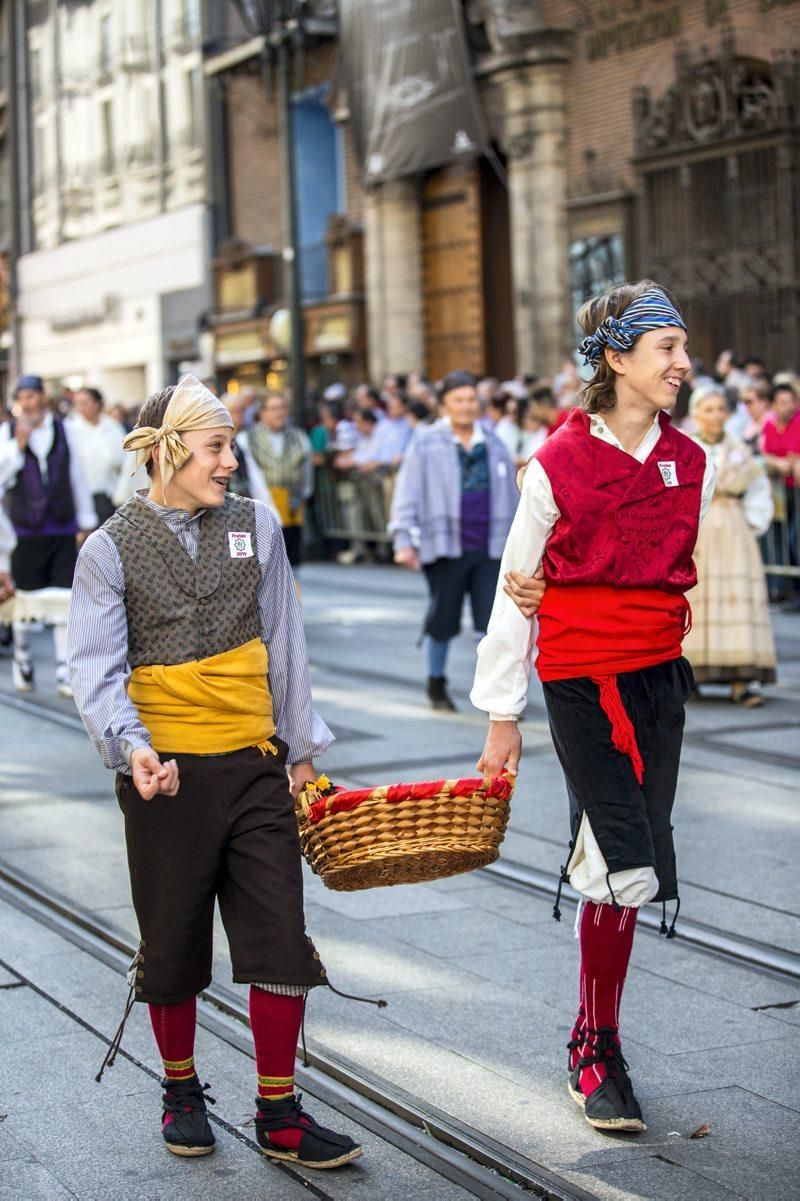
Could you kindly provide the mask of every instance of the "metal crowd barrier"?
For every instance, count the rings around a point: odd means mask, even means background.
[[[353,470],[338,470],[329,464],[316,469],[314,506],[317,524],[322,535],[329,539],[386,544],[391,541],[387,531],[396,471],[386,468],[365,475]],[[787,489],[783,480],[772,480],[775,509],[775,517],[768,531],[760,540],[762,555],[771,590],[780,591],[780,577],[800,578],[800,508],[795,495],[800,489]]]
[[[784,481],[773,479],[772,484],[775,512],[772,524],[761,540],[761,550],[771,590],[780,591],[780,577],[800,578],[800,506],[796,495],[800,489],[787,487]]]
[[[390,543],[390,537],[387,531],[396,471],[387,468],[364,474],[352,469],[341,471],[328,464],[317,469],[315,480],[315,515],[321,533],[327,538],[369,543]]]

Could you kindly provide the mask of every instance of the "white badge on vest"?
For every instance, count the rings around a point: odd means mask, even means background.
[[[228,536],[230,557],[236,559],[253,557],[253,552],[251,536],[251,532],[229,532]]]
[[[675,461],[659,461],[658,465],[665,487],[673,487],[678,486],[678,481]]]

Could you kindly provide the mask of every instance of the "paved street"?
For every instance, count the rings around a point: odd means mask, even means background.
[[[753,1199],[775,1201],[800,1196],[800,1110],[792,1067],[800,1052],[800,984],[640,931],[622,1009],[625,1051],[649,1127],[642,1138],[604,1137],[585,1124],[565,1088],[563,1047],[574,1014],[577,958],[570,903],[556,925],[549,900],[479,873],[425,886],[333,894],[307,875],[307,920],[334,984],[345,991],[388,998],[384,1011],[342,1000],[324,989],[311,997],[307,1025],[309,1045],[336,1053],[537,1161],[597,1198]],[[123,1043],[135,1060],[120,1060],[100,1089],[93,1079],[103,1052],[99,1039],[73,1019],[110,1035],[125,997],[119,976],[13,908],[0,904],[0,1041],[0,1198],[185,1197],[187,1176],[207,1197],[299,1196],[304,1186],[258,1160],[236,1136],[252,1106],[252,1062],[204,1032],[197,1057],[229,1128],[217,1131],[221,1154],[187,1167],[163,1154],[157,1127],[158,1088],[146,1071],[158,1068],[145,1015],[135,1012]],[[690,704],[676,823],[683,917],[770,946],[796,951],[800,899],[797,880],[800,699],[800,616],[776,614],[781,676],[761,710],[741,711],[719,696]],[[424,653],[417,643],[426,601],[422,580],[392,569],[314,564],[301,572],[316,704],[339,738],[323,765],[335,781],[360,786],[472,773],[486,725],[467,700],[476,640],[465,625],[449,670],[459,714],[434,714],[424,706]],[[3,701],[13,697],[8,658],[0,660],[1,737],[0,860],[133,935],[120,817],[109,777],[84,739],[70,725],[45,722]],[[523,734],[525,749],[504,856],[552,874],[562,862],[567,830],[563,781],[552,750],[538,684],[533,684]],[[367,1133],[365,1160],[323,1184],[335,1198],[461,1197],[464,1191]],[[44,660],[34,701],[56,714],[75,714],[52,690],[51,666]],[[219,930],[216,979],[231,991],[225,941]],[[30,1083],[47,1079],[52,1108],[44,1109]],[[70,1011],[66,1014],[34,990],[38,987]],[[705,1123],[709,1137],[688,1138]]]

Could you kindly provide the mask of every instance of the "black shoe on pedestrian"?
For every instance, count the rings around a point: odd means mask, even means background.
[[[302,1109],[300,1094],[293,1094],[286,1099],[277,1101],[260,1097],[256,1098],[258,1111],[255,1122],[257,1140],[264,1154],[273,1159],[287,1161],[309,1168],[326,1169],[339,1167],[361,1156],[364,1150],[349,1137],[322,1127]],[[294,1138],[284,1136],[289,1133],[294,1134]]]
[[[583,1108],[586,1120],[596,1129],[637,1133],[646,1132],[646,1126],[628,1074],[628,1067],[617,1041],[617,1033],[612,1027],[605,1027],[596,1032],[591,1032],[593,1044],[580,1059],[578,1065],[570,1074],[568,1086],[571,1097]],[[605,1076],[601,1084],[586,1096],[581,1090],[580,1079],[582,1070],[595,1064],[603,1065]]]
[[[432,709],[443,711],[453,712],[457,711],[456,707],[447,691],[447,681],[445,677],[428,677],[427,693]]]
[[[187,1157],[208,1155],[215,1150],[215,1139],[208,1121],[206,1102],[215,1104],[214,1098],[206,1095],[209,1085],[201,1085],[195,1075],[185,1080],[163,1079],[160,1084],[164,1090],[163,1104],[162,1134],[168,1150],[174,1154]]]

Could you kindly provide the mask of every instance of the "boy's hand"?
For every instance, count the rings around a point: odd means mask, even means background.
[[[494,778],[506,771],[512,775],[517,775],[522,746],[518,724],[515,720],[491,721],[484,749],[476,769],[481,772],[487,780]]]
[[[305,784],[312,781],[316,781],[317,777],[317,773],[311,761],[293,763],[289,769],[290,789],[292,797],[296,798],[298,794]]]
[[[531,577],[519,572],[513,571],[505,574],[504,592],[511,597],[524,616],[530,618],[534,616],[538,610],[546,588],[541,565]]]
[[[159,794],[175,796],[179,789],[179,770],[175,760],[171,760],[163,764],[155,751],[151,748],[139,748],[132,752],[130,760],[134,785],[143,799],[148,800]]]

